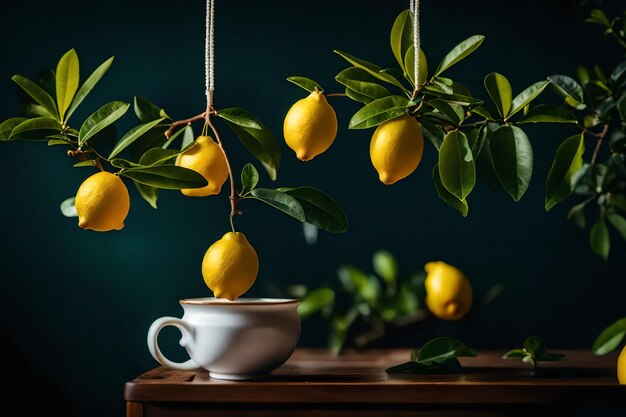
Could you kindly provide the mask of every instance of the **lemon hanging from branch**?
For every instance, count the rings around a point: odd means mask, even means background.
[[[130,204],[129,192],[120,177],[106,171],[102,171],[92,175],[83,182],[79,188],[76,197],[75,203],[76,211],[79,217],[79,227],[96,231],[100,231],[121,230],[124,226],[124,221],[129,212]]]
[[[223,185],[227,180],[229,175],[226,160],[222,151],[217,143],[210,136],[199,136],[194,145],[179,155],[176,160],[176,165],[196,171],[204,177],[209,184],[205,187],[189,189],[181,189],[182,193],[187,196],[206,196],[219,194]]]
[[[336,136],[338,128],[336,113],[322,92],[315,90],[307,97],[296,102],[290,109],[285,117],[283,129],[286,143],[290,148],[296,152],[297,158],[304,161],[308,161],[327,150],[332,144]]]

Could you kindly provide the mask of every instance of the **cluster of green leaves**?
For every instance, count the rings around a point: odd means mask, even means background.
[[[411,353],[411,360],[405,363],[390,368],[385,371],[392,374],[400,373],[421,374],[454,374],[463,372],[463,368],[457,357],[477,357],[476,351],[459,341],[449,337],[438,337],[428,342],[421,348]],[[537,370],[538,362],[548,362],[561,361],[565,359],[565,355],[561,354],[548,352],[545,342],[540,336],[532,336],[527,338],[522,349],[514,349],[504,354],[502,359],[520,359],[525,363],[532,364],[533,368]]]
[[[109,155],[105,156],[94,147],[98,144],[106,144],[116,140],[115,122],[125,115],[130,107],[129,103],[118,101],[107,103],[91,114],[76,128],[72,128],[71,117],[108,70],[113,61],[113,56],[96,68],[80,85],[80,65],[77,53],[72,48],[60,58],[55,71],[49,71],[36,83],[21,75],[12,76],[12,80],[21,87],[30,98],[30,102],[24,107],[26,117],[14,117],[0,123],[0,141],[30,140],[47,142],[48,146],[65,146],[79,153],[83,158],[74,167],[96,167],[98,163],[107,162],[118,174],[131,179],[143,197],[156,207],[157,188],[173,189],[202,187],[207,184],[206,180],[194,171],[174,165],[171,161],[181,151],[169,149],[165,146],[153,146],[167,129],[169,117],[166,112],[141,97],[135,97],[134,104],[135,113],[142,123],[128,131],[113,148]],[[124,159],[117,156],[130,145],[134,146],[134,158]],[[187,131],[183,148],[193,143],[193,134]],[[71,208],[71,199],[64,201],[63,209]]]
[[[357,347],[362,347],[376,338],[384,335],[387,326],[401,326],[421,320],[426,317],[424,306],[425,291],[423,283],[424,274],[417,273],[405,278],[400,276],[396,259],[386,250],[378,250],[373,257],[373,268],[376,273],[368,274],[353,265],[342,265],[337,272],[339,285],[325,286],[308,291],[304,286],[292,288],[291,295],[302,299],[297,311],[301,318],[305,319],[320,311],[324,317],[330,318],[331,328],[328,344],[331,351],[338,353],[349,339]]]
[[[239,199],[253,199],[261,201],[282,212],[300,221],[305,222],[319,229],[334,233],[342,233],[348,229],[348,221],[346,215],[333,198],[319,190],[308,186],[293,188],[284,187],[276,189],[258,188],[259,174],[255,167],[251,164],[246,164],[241,173],[242,190],[239,194]]]
[[[400,373],[423,374],[443,374],[458,373],[462,372],[463,368],[458,359],[460,357],[473,357],[477,356],[476,351],[457,340],[449,337],[439,337],[429,341],[420,348],[411,353],[411,360],[405,363],[388,368],[386,372],[392,374]]]
[[[552,75],[531,85],[515,95],[506,76],[493,72],[484,77],[485,100],[473,96],[463,84],[445,76],[445,72],[477,50],[484,40],[484,36],[474,35],[459,43],[446,54],[434,70],[429,71],[427,59],[421,48],[416,56],[413,41],[413,14],[406,9],[397,17],[391,30],[390,45],[399,68],[384,68],[341,51],[334,51],[351,65],[337,74],[336,79],[345,89],[345,94],[351,99],[364,105],[351,117],[349,129],[372,128],[391,119],[407,114],[417,118],[426,136],[438,153],[438,160],[432,171],[433,184],[439,197],[466,217],[469,211],[468,198],[480,173],[496,178],[514,200],[519,201],[528,189],[533,173],[533,148],[524,127],[529,124],[556,123],[576,127],[578,133],[567,137],[558,147],[545,184],[545,209],[549,210],[574,192],[586,196],[585,200],[573,208],[568,215],[584,228],[584,208],[592,202],[598,202],[600,215],[591,232],[591,247],[606,259],[610,246],[607,221],[626,239],[626,221],[620,212],[626,210],[625,173],[626,134],[624,121],[626,116],[626,62],[620,63],[608,77],[597,66],[591,71],[580,69],[581,83],[565,75]],[[585,140],[608,137],[612,155],[606,163],[584,162]],[[623,28],[624,18],[609,19],[599,10],[594,10],[589,21],[604,26],[622,45],[626,45]],[[537,99],[549,85],[562,97],[559,104],[537,103]],[[310,91],[323,89],[314,81],[304,77],[289,77],[290,81]],[[587,114],[579,118],[575,113],[584,109]],[[419,72],[416,81],[414,75],[416,60]]]
[[[583,133],[596,140],[596,147],[588,163],[577,156],[570,169],[571,190],[583,200],[572,207],[567,216],[580,228],[585,228],[587,223],[585,213],[587,208],[596,207],[592,212],[595,218],[590,229],[590,245],[594,252],[607,260],[611,246],[609,225],[613,227],[622,238],[626,240],[626,220],[623,215],[626,211],[626,61],[623,56],[608,75],[596,64],[593,68],[579,67],[577,71],[578,82],[571,80],[570,84],[577,101],[566,101],[580,111],[583,122]],[[593,9],[587,21],[605,27],[605,34],[610,35],[626,50],[625,16],[608,19],[603,10]],[[608,155],[601,163],[598,157],[601,147],[607,145],[609,150]],[[567,152],[563,143],[557,152],[556,162],[559,152],[572,154],[573,146]]]
[[[417,58],[419,65],[418,80],[414,80],[416,56],[413,40],[413,14],[406,9],[395,19],[390,38],[391,48],[399,68],[384,68],[341,51],[334,51],[351,65],[336,75],[336,80],[345,87],[345,94],[353,100],[364,105],[351,117],[349,129],[372,128],[394,118],[407,114],[417,118],[421,124],[425,134],[439,154],[437,163],[433,168],[433,182],[438,194],[443,200],[466,216],[469,210],[467,198],[473,189],[477,179],[477,161],[481,156],[489,163],[481,165],[494,171],[503,187],[517,202],[529,187],[533,169],[533,153],[529,139],[520,125],[527,123],[577,123],[576,118],[562,106],[540,105],[530,108],[531,103],[551,84],[563,91],[564,77],[556,76],[535,83],[514,96],[509,82],[503,75],[496,73],[487,74],[483,83],[492,103],[475,98],[463,84],[444,76],[445,72],[477,50],[485,38],[480,35],[471,36],[457,45],[445,55],[434,70],[430,72],[424,51],[420,48]],[[292,77],[302,87],[313,86],[320,88],[318,84],[302,77]],[[565,180],[554,174],[549,181],[558,185]]]
[[[544,339],[538,336],[530,336],[525,340],[523,348],[519,349],[514,349],[504,354],[502,359],[520,359],[525,363],[531,364],[535,370],[538,366],[538,362],[548,362],[561,361],[565,359],[566,355],[562,354],[549,352]]]
[[[597,337],[593,344],[592,350],[597,355],[604,355],[617,349],[624,340],[626,336],[626,316],[616,321],[604,329]]]
[[[82,158],[74,167],[101,167],[104,162],[108,169],[132,180],[140,195],[156,209],[159,189],[176,189],[204,187],[208,182],[198,172],[175,165],[175,158],[195,144],[195,135],[190,123],[167,138],[166,133],[172,125],[172,119],[164,109],[141,97],[134,97],[133,109],[139,122],[118,140],[114,124],[131,108],[129,103],[115,101],[105,104],[85,119],[77,130],[71,127],[69,119],[111,66],[113,57],[104,62],[80,85],[80,65],[77,53],[72,49],[63,55],[54,71],[50,71],[38,84],[20,75],[16,75],[12,78],[31,98],[25,109],[26,117],[11,118],[0,123],[0,141],[32,140],[46,141],[49,146],[63,145]],[[342,232],[348,229],[348,221],[343,211],[331,197],[311,187],[271,189],[256,188],[260,175],[251,163],[242,170],[242,187],[239,197],[260,200],[301,221],[331,232]],[[276,179],[280,164],[281,152],[272,132],[256,117],[243,108],[235,107],[215,111],[215,116],[225,122],[242,144],[261,164],[272,181]],[[71,217],[76,215],[73,197],[61,203],[61,213]],[[108,145],[110,149],[106,154],[101,149]]]

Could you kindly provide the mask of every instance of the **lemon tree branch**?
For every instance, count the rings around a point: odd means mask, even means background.
[[[220,137],[215,127],[210,118],[211,113],[210,112],[206,118],[206,123],[210,128],[215,136],[215,138],[224,156],[226,163],[229,177],[230,187],[230,206],[231,204],[230,222],[232,231],[235,232],[233,217],[237,214],[243,213],[237,208],[237,203],[239,198],[236,193],[235,188],[235,184],[231,166],[229,159]]]
[[[196,121],[202,120],[206,118],[208,120],[206,117],[206,112],[202,113],[187,119],[182,120],[174,121],[165,133],[166,138],[169,139],[177,128],[184,125],[188,125]]]

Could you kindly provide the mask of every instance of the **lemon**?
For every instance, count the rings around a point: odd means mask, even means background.
[[[373,165],[379,175],[380,181],[388,186],[410,175],[418,166],[422,158],[424,143],[421,127],[414,117],[404,115],[385,122],[379,125],[372,136],[370,144],[370,157]]]
[[[239,297],[249,289],[255,281],[259,270],[259,262],[257,254],[243,233],[237,232],[228,232],[219,240],[212,244],[206,252],[202,264],[202,272],[206,285],[213,291],[216,298],[226,298],[233,301]]]
[[[617,367],[617,374],[619,383],[622,384],[626,385],[626,345],[621,352],[618,358]]]
[[[304,161],[310,160],[327,150],[332,144],[337,134],[338,124],[336,114],[334,110],[328,103],[325,96],[321,92],[315,91],[307,97],[296,102],[290,109],[285,118],[283,128],[284,137],[287,144],[292,150],[296,152],[297,158]]]
[[[430,311],[437,317],[444,320],[457,320],[461,318],[470,310],[472,303],[472,289],[468,280],[462,272],[458,269],[441,261],[430,262],[425,265],[427,275],[424,283],[426,291],[426,303]]]
[[[86,179],[80,186],[77,192],[75,202],[75,206],[79,219],[79,227],[96,231],[102,231],[119,230],[124,227],[124,221],[129,212],[130,204],[130,200],[128,190],[120,177],[111,173],[103,171],[95,174]]]
[[[186,189],[181,189],[182,193],[187,196],[206,196],[219,194],[222,186],[228,177],[228,169],[225,157],[218,144],[210,136],[200,136],[192,147],[179,155],[176,160],[176,165],[193,170],[201,174],[207,180],[208,185],[200,188]]]

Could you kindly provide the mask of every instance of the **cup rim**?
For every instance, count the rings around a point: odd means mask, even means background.
[[[239,298],[233,301],[224,298],[206,297],[200,298],[183,298],[178,301],[182,305],[186,304],[191,305],[209,305],[235,307],[271,305],[281,305],[299,303],[300,299],[274,298]]]

